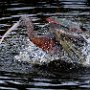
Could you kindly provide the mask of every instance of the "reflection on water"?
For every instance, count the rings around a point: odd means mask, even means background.
[[[51,67],[50,71],[46,66],[44,66],[36,68],[38,66],[33,67],[29,64],[24,62],[19,62],[12,60],[13,56],[18,54],[15,52],[20,49],[13,44],[18,41],[16,39],[11,45],[11,47],[8,47],[7,48],[12,48],[12,47],[16,48],[18,48],[13,51],[10,49],[11,51],[7,51],[7,49],[6,49],[5,54],[6,55],[1,57],[3,57],[7,56],[8,58],[4,59],[5,58],[1,58],[0,65],[0,89],[3,90],[19,90],[23,89],[28,90],[46,90],[44,89],[55,90],[61,88],[65,90],[66,89],[75,89],[75,88],[79,89],[90,88],[90,74],[89,70],[81,68],[79,70],[77,74],[76,71],[78,70],[73,71],[73,73],[68,70],[68,68],[66,71],[62,71],[67,68],[63,67],[65,69],[60,70],[56,70],[57,66],[56,68]],[[13,24],[13,23],[17,22],[20,16],[24,14],[27,14],[32,17],[33,21],[36,25],[41,25],[45,23],[45,18],[51,16],[58,16],[61,18],[70,18],[71,20],[83,22],[85,26],[89,26],[90,22],[90,1],[88,0],[43,0],[45,1],[39,0],[31,0],[27,1],[23,0],[14,0],[16,1],[10,0],[2,0],[4,1],[0,1],[0,38]],[[17,31],[13,31],[12,34],[13,38],[16,33],[19,38]],[[6,38],[8,39],[12,38],[10,37]],[[21,36],[22,36],[23,35],[21,31]],[[2,52],[0,52],[0,56]],[[9,44],[10,42],[6,43]],[[8,57],[9,55],[10,57]],[[41,69],[42,68],[44,69]]]

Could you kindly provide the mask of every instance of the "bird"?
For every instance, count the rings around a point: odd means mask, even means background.
[[[41,35],[38,35],[38,31],[35,30],[34,25],[32,21],[31,17],[27,16],[22,16],[21,18],[21,22],[23,22],[27,30],[27,34],[30,40],[31,41],[37,46],[40,48],[44,51],[50,54],[56,54],[60,53],[61,47],[60,48],[60,43],[58,42],[57,41],[54,36],[53,30],[49,29],[48,32],[49,33],[45,33]]]

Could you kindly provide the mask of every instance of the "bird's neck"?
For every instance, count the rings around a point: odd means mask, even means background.
[[[28,36],[30,39],[35,36],[34,33],[34,26],[32,22],[32,20],[29,16],[25,15],[24,14],[21,18],[21,24],[23,27],[24,25],[27,31]]]
[[[32,22],[29,22],[26,26],[28,36],[30,39],[34,37],[34,24],[33,26]]]

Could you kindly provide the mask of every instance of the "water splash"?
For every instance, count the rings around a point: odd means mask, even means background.
[[[26,34],[26,29],[25,28],[20,28],[16,31],[11,32],[11,35],[9,36],[9,38],[6,38],[6,40],[4,40],[5,41],[5,44],[4,44],[5,46],[4,46],[4,49],[6,48],[8,48],[8,49],[6,49],[6,50],[2,51],[3,53],[2,56],[0,55],[1,59],[4,56],[5,58],[3,58],[3,59],[7,58],[7,55],[8,55],[8,57],[12,57],[10,56],[10,53],[18,53],[16,55],[12,56],[13,58],[11,59],[16,60],[20,62],[24,61],[24,62],[27,62],[32,64],[44,64],[45,63],[48,64],[50,62],[55,60],[63,60],[66,61],[68,63],[69,61],[70,63],[74,63],[75,61],[71,60],[71,59],[68,55],[63,49],[60,54],[56,54],[56,55],[51,55],[46,52],[44,52],[44,51],[31,42],[27,36]],[[82,48],[82,55],[84,55],[86,58],[83,63],[80,64],[85,65],[85,66],[90,66],[90,59],[89,58],[90,58],[89,52],[90,53],[90,48],[89,47],[90,47],[90,39],[88,37],[87,42],[89,43],[83,46],[83,48]],[[77,60],[76,63],[80,63]],[[15,33],[13,36],[13,32]],[[7,55],[5,55],[5,52]],[[43,31],[42,29],[41,31]],[[8,53],[9,53],[9,56]],[[7,45],[7,44],[9,44]],[[11,50],[10,50],[11,49]],[[6,52],[7,52],[7,53]],[[5,56],[6,56],[6,57]],[[74,56],[73,56],[74,57]]]
[[[21,61],[25,61],[33,64],[37,64],[50,63],[48,62],[55,60],[57,60],[61,57],[58,55],[51,55],[46,52],[45,52],[40,48],[38,47],[34,44],[28,39],[27,40],[28,43],[26,47],[25,45],[25,49],[24,47],[20,52],[18,56],[17,54],[15,57],[16,60]]]
[[[87,46],[86,44],[82,50],[83,55],[87,58],[86,59],[84,63],[82,64],[85,66],[90,66],[90,38],[88,38],[87,40],[86,38],[87,44]]]
[[[50,63],[48,62],[55,60],[57,60],[61,57],[58,55],[51,55],[46,52],[45,52],[40,48],[38,47],[30,41],[26,34],[26,29],[25,29],[21,27],[17,28],[17,30],[14,30],[9,33],[9,36],[5,37],[4,40],[0,46],[1,46],[0,48],[2,53],[1,54],[0,56],[1,58],[6,60],[7,58],[7,54],[9,58],[10,57],[9,59],[11,60],[15,60],[16,62],[16,60],[20,62],[27,62],[31,64],[37,64]],[[10,53],[12,53],[12,58],[11,57]],[[14,52],[15,54],[14,56],[13,54]],[[14,35],[13,33],[14,31]]]

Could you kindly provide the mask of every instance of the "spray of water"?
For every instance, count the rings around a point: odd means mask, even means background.
[[[27,42],[28,42],[26,46],[20,51],[19,55],[16,55],[14,58],[19,61],[24,61],[34,64],[42,64],[46,63],[46,64],[50,62],[50,61],[57,60],[60,58],[59,55],[51,55],[44,51],[40,48],[38,47],[34,44],[28,39],[27,38]]]

